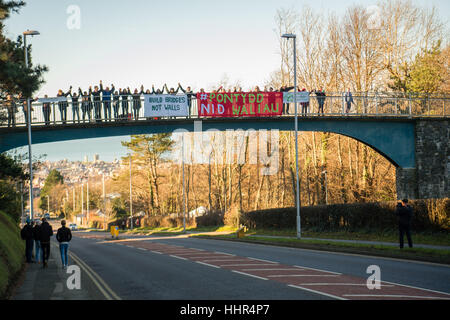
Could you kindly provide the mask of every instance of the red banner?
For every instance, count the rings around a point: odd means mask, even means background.
[[[260,117],[282,115],[283,97],[283,92],[241,92],[227,93],[223,93],[197,93],[198,114],[201,116],[210,117]]]

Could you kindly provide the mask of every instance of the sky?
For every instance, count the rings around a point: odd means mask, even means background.
[[[49,66],[49,70],[44,77],[46,82],[35,95],[41,97],[45,94],[55,96],[59,88],[67,92],[70,86],[87,90],[90,85],[97,85],[101,79],[105,86],[139,88],[142,84],[146,88],[161,88],[164,83],[176,88],[179,82],[185,88],[190,85],[194,90],[213,88],[222,78],[227,77],[232,84],[239,82],[244,90],[256,86],[264,87],[270,76],[280,65],[280,57],[278,53],[278,37],[275,32],[275,15],[278,8],[293,8],[299,11],[306,5],[317,11],[332,12],[342,15],[348,7],[357,4],[367,7],[376,5],[376,0],[191,0],[152,1],[146,0],[120,1],[116,0],[25,0],[26,4],[18,14],[13,14],[6,22],[6,36],[14,39],[26,30],[38,30],[41,35],[27,38],[32,45],[32,63]],[[48,160],[68,158],[61,151],[65,145],[76,161],[85,157],[77,141],[36,146],[36,152],[45,151]],[[119,158],[125,150],[117,143],[117,156],[111,148],[103,150],[105,146],[117,140],[105,138],[85,145],[98,145],[97,151],[104,160]],[[450,10],[450,0],[416,0],[412,2],[424,6],[436,6],[443,17],[448,21]],[[91,159],[93,152],[86,150]]]

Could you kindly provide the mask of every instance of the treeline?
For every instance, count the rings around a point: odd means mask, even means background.
[[[218,132],[209,138],[213,141],[208,164],[199,164],[192,161],[184,165],[186,212],[202,206],[212,211],[226,212],[232,210],[243,212],[264,209],[295,206],[295,155],[294,132],[280,132],[276,153],[271,155],[276,157],[276,170],[267,175],[262,174],[268,165],[259,159],[255,165],[249,160],[252,156],[249,138],[245,139],[243,144],[239,145],[234,140],[233,145],[245,161],[239,162],[236,153],[233,162],[229,162],[231,146],[221,146],[225,132]],[[308,133],[299,133],[299,166],[301,205],[306,206],[325,204],[382,201],[396,200],[395,167],[373,150],[355,140],[331,133]],[[148,136],[133,136],[131,142],[124,143],[130,147],[133,209],[134,213],[142,211],[149,215],[165,215],[183,212],[183,169],[176,152],[176,143],[165,133]],[[122,160],[126,166],[115,178],[106,182],[106,193],[121,194],[114,200],[109,202],[109,212],[129,212],[130,171],[129,166],[130,159],[127,157]],[[98,201],[98,207],[103,208],[101,184],[97,181],[91,184],[91,201]],[[186,142],[194,143],[192,134],[186,134]],[[189,159],[194,157],[195,149],[185,157]],[[271,151],[272,146],[267,142],[261,146],[267,146]]]
[[[348,7],[343,15],[339,16],[334,12],[318,11],[305,6],[300,12],[294,9],[278,9],[275,17],[276,33],[279,37],[279,51],[281,58],[280,69],[273,72],[269,84],[276,87],[293,84],[293,42],[280,38],[282,34],[294,32],[297,36],[297,65],[298,85],[310,90],[323,88],[328,92],[344,92],[349,88],[354,92],[361,93],[377,91],[396,91],[404,94],[415,93],[427,94],[438,93],[449,93],[450,68],[450,47],[448,41],[448,28],[435,7],[429,8],[419,6],[408,0],[383,0],[377,2],[376,6],[355,5]]]

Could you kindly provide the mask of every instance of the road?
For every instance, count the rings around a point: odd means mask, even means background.
[[[95,279],[96,286],[106,299],[139,300],[143,299],[158,300],[335,300],[419,299],[424,300],[450,300],[450,267],[436,264],[347,254],[226,241],[192,238],[184,237],[128,236],[113,241],[105,238],[105,233],[85,232],[74,232],[74,237],[70,245],[71,258],[68,263],[81,266],[81,276]],[[368,266],[378,266],[381,289],[371,289],[367,287],[368,278],[375,275],[372,271],[368,273]],[[372,277],[368,284],[377,285]]]

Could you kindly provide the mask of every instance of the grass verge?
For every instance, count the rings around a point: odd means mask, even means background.
[[[238,238],[234,235],[197,235],[196,237],[233,241],[237,241],[270,245],[316,250],[347,253],[368,255],[393,258],[431,262],[445,264],[450,264],[450,250],[433,249],[423,248],[405,248],[401,250],[399,248],[386,245],[379,245],[355,243],[349,243],[333,242],[333,240],[315,240],[278,238],[266,237],[262,236]]]
[[[20,230],[10,217],[0,210],[0,299],[7,299],[11,293],[11,291],[25,267],[25,256],[24,258],[25,246],[24,242],[20,237]]]

